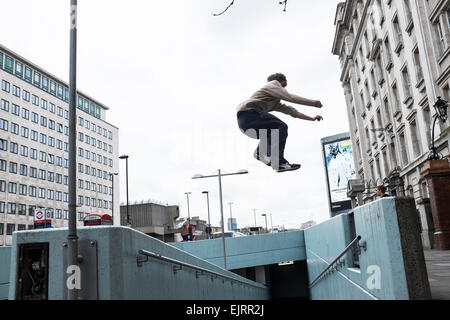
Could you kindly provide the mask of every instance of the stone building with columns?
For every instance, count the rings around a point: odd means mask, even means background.
[[[367,187],[364,202],[375,200],[375,185],[386,185],[389,194],[399,196],[406,195],[414,198],[417,206],[418,216],[421,220],[423,245],[427,248],[433,248],[433,220],[431,212],[427,181],[421,177],[421,171],[428,158],[432,141],[432,126],[436,112],[433,107],[439,96],[449,102],[450,96],[450,0],[348,0],[338,4],[335,21],[336,30],[332,53],[339,57],[342,72],[340,78],[344,91],[352,141],[354,148],[354,160],[358,178],[365,180]],[[449,154],[449,119],[444,123],[439,120],[435,127],[435,145],[440,155],[447,158]]]

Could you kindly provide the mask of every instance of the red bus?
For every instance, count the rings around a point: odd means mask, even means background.
[[[113,221],[111,216],[108,214],[94,213],[86,215],[83,219],[84,225],[84,226],[88,226],[105,225],[113,225]]]

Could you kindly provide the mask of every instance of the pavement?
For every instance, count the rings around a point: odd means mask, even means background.
[[[424,250],[426,266],[429,280],[432,298],[434,300],[450,300],[450,250]]]

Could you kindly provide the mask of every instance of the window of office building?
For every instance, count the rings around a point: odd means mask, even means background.
[[[2,90],[9,93],[10,91],[10,83],[8,81],[4,80],[2,80]]]
[[[16,194],[17,192],[17,184],[13,182],[9,182],[8,185],[8,192],[12,194]]]
[[[9,112],[9,105],[10,105],[9,101],[2,99],[1,98],[1,102],[0,109],[4,111]]]
[[[21,94],[21,90],[20,87],[13,85],[12,94],[15,96],[20,98]]]
[[[12,104],[11,113],[17,116],[21,115],[20,114],[20,106],[16,105],[17,104]]]
[[[20,175],[25,176],[27,176],[28,170],[28,166],[23,164],[20,164]]]
[[[8,202],[7,206],[8,214],[16,214],[16,203],[14,203]]]
[[[29,136],[29,129],[27,127],[23,127],[22,125],[21,130],[21,136],[25,138],[28,138]]]
[[[9,235],[12,235],[15,230],[15,224],[9,224],[8,222],[7,227],[7,233],[5,234]]]
[[[31,68],[30,68],[27,66],[25,66],[25,70],[24,79],[29,82],[31,83],[32,81],[32,72]]]
[[[30,197],[34,197],[35,198],[37,194],[37,188],[34,186],[29,186],[29,195]]]
[[[9,172],[15,174],[17,174],[17,170],[18,166],[17,163],[10,161],[9,164]]]
[[[45,199],[45,195],[46,191],[45,193],[46,190],[43,188],[38,188],[38,197],[42,199]]]
[[[8,141],[0,138],[0,150],[5,151],[7,151],[8,147]]]
[[[23,90],[22,95],[22,99],[28,102],[30,102],[30,92],[26,91],[28,90]]]
[[[25,108],[22,108],[22,118],[28,120],[29,120],[29,110]]]
[[[19,215],[26,215],[27,212],[26,207],[28,207],[24,204],[18,204],[18,211]]]
[[[21,184],[19,186],[19,194],[22,195],[27,195],[27,185]],[[19,209],[20,211],[20,206]]]
[[[7,120],[3,119],[0,118],[0,129],[5,131],[9,131],[9,122]]]
[[[10,152],[16,154],[18,154],[18,144],[13,142],[10,142]]]

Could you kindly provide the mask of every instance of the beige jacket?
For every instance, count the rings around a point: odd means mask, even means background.
[[[284,88],[282,86],[279,81],[274,80],[267,83],[266,85],[256,92],[248,99],[239,105],[237,109],[237,112],[255,109],[267,112],[276,111],[284,113],[296,118],[300,118],[300,114],[295,108],[285,105],[279,101],[282,100],[298,104],[315,107],[316,101],[307,99],[290,93]]]

